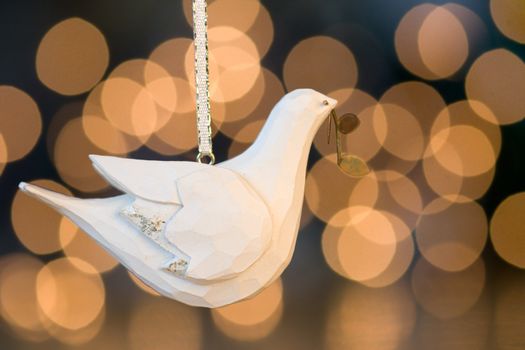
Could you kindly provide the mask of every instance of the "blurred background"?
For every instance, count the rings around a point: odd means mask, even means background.
[[[17,191],[20,179],[79,197],[105,197],[116,193],[93,170],[87,157],[90,153],[163,160],[193,160],[196,155],[191,0],[123,1],[14,1],[0,0],[0,349],[351,349],[525,349],[525,143],[525,4],[523,0],[406,1],[264,0],[209,0],[209,28],[212,110],[215,154],[220,162],[242,152],[253,141],[273,106],[286,92],[301,87],[312,87],[339,100],[338,113],[353,112],[362,120],[359,129],[344,140],[345,149],[368,161],[373,171],[362,179],[348,178],[335,165],[335,145],[326,143],[326,124],[319,130],[310,155],[301,228],[293,261],[282,277],[254,299],[215,310],[192,308],[159,296],[132,276],[68,220]]]

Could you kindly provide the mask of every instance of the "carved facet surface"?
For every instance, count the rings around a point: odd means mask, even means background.
[[[164,266],[165,270],[176,274],[180,276],[184,276],[190,259],[166,239],[165,233],[166,223],[175,213],[178,209],[178,206],[147,201],[138,198],[130,205],[126,206],[120,210],[120,214],[132,224],[143,234],[150,239],[160,247],[166,251],[171,253],[173,257],[168,260]]]
[[[188,277],[200,280],[209,280],[229,278],[243,271],[260,257],[268,246],[272,231],[271,217],[265,203],[261,199],[240,176],[227,169],[215,168],[213,172],[205,171],[199,171],[181,178],[177,182],[179,193],[183,206],[168,226],[166,232],[167,239],[185,253],[191,257],[187,272]]]
[[[164,296],[195,306],[218,307],[250,297],[273,282],[290,262],[296,242],[303,199],[306,168],[309,150],[315,133],[335,106],[336,101],[313,90],[301,89],[289,93],[275,106],[255,143],[240,156],[214,166],[192,162],[136,160],[104,156],[90,156],[94,166],[113,186],[123,191],[123,195],[101,199],[81,199],[69,197],[25,183],[19,184],[22,190],[50,205],[69,218],[136,275]]]

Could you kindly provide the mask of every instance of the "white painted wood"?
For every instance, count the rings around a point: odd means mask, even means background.
[[[126,194],[104,199],[77,199],[52,192],[30,184],[21,183],[20,188],[27,193],[40,199],[71,219],[124,265],[164,296],[195,306],[218,307],[253,296],[276,279],[290,262],[296,242],[303,199],[307,157],[315,134],[335,106],[336,101],[311,89],[299,89],[285,95],[273,109],[262,131],[252,146],[240,156],[214,166],[190,162],[137,160],[100,156],[91,156],[94,166],[111,184]]]

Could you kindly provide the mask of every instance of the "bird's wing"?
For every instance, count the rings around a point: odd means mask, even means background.
[[[189,257],[186,276],[198,280],[208,281],[232,278],[251,266],[268,248],[272,235],[272,216],[265,202],[241,176],[231,170],[218,167],[209,167],[179,178],[177,184],[182,207],[166,225],[166,239]]]
[[[120,212],[131,224],[163,249],[173,255],[163,268],[189,278],[206,282],[234,277],[252,265],[264,252],[268,247],[272,236],[272,216],[265,202],[246,180],[234,171],[224,168],[194,162],[137,160],[106,156],[90,156],[96,170],[115,187],[131,195],[136,198],[127,206],[122,208]]]
[[[139,160],[109,156],[89,155],[95,169],[114,187],[124,192],[149,200],[163,203],[176,204],[182,204],[177,189],[176,180],[193,172],[201,170],[210,166],[205,164],[201,164],[196,162],[178,161],[167,161]]]

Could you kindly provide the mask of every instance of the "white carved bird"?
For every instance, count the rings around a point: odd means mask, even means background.
[[[243,153],[232,159],[213,166],[196,162],[137,160],[95,155],[90,156],[96,170],[112,185],[122,191],[123,195],[101,199],[80,199],[66,196],[25,183],[19,184],[22,190],[48,204],[73,221],[144,282],[165,296],[194,306],[219,307],[252,296],[276,279],[290,262],[294,250],[303,200],[306,166],[310,147],[317,130],[334,109],[337,101],[311,89],[300,89],[289,93],[275,106],[255,142]],[[357,159],[357,169],[361,165]]]

